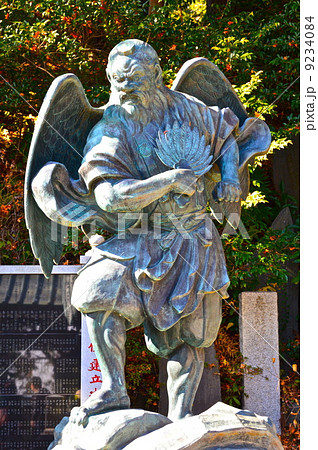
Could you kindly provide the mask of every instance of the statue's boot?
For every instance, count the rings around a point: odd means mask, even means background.
[[[169,402],[168,418],[175,421],[192,415],[192,408],[194,400],[202,375],[204,366],[205,356],[204,348],[198,348],[192,347],[186,344],[184,344],[179,347],[169,356],[169,360],[167,364],[167,369],[168,375],[167,386]]]
[[[95,312],[86,314],[87,327],[92,344],[99,363],[102,377],[102,384],[100,389],[92,394],[84,403],[80,408],[73,409],[71,415],[71,419],[79,424],[86,425],[88,421],[89,416],[112,410],[121,409],[126,409],[130,407],[130,400],[127,394],[125,382],[124,366],[125,362],[125,349],[126,333],[125,320],[120,316],[114,313],[106,312]]]

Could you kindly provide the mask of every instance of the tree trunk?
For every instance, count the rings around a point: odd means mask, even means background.
[[[149,0],[149,4],[148,15],[149,15],[154,11],[152,10],[156,9],[156,8],[164,5],[164,1],[162,0]]]
[[[227,0],[206,0],[206,13],[207,15],[211,15],[212,13],[212,4],[224,5],[224,7],[227,3]]]

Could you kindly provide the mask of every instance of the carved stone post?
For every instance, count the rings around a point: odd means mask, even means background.
[[[247,366],[251,366],[258,369],[260,373],[254,374],[248,374],[248,370],[244,377],[244,403],[243,407],[260,415],[266,415],[272,420],[276,427],[278,433],[280,433],[280,383],[279,360],[278,322],[277,299],[277,292],[260,292],[244,292],[240,294],[240,348]]]

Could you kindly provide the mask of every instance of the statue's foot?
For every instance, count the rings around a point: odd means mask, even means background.
[[[110,411],[121,409],[129,409],[130,405],[130,400],[127,394],[123,396],[115,396],[112,391],[100,389],[90,396],[84,403],[81,407],[76,407],[72,409],[70,417],[70,421],[76,423],[85,427],[87,424],[90,416]]]
[[[169,413],[167,417],[173,422],[174,422],[191,417],[193,417],[194,414],[191,412],[186,412],[174,411]]]
[[[84,428],[87,425],[89,417],[89,414],[87,409],[82,407],[74,407],[71,411],[70,418],[70,422],[76,423],[78,425],[83,425]]]

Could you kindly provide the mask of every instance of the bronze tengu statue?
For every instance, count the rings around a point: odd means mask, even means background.
[[[50,240],[51,221],[58,223],[58,237],[62,225],[75,226],[95,223],[113,233],[113,237],[97,247],[88,263],[80,272],[73,289],[72,305],[86,316],[90,336],[98,358],[103,378],[101,389],[93,394],[83,405],[72,412],[72,420],[85,426],[90,416],[109,411],[129,408],[130,404],[126,389],[124,375],[126,330],[143,324],[148,348],[153,352],[168,359],[168,373],[169,419],[176,420],[191,415],[192,404],[201,378],[204,362],[204,348],[210,346],[216,338],[221,320],[221,302],[227,295],[229,282],[221,240],[210,216],[205,215],[207,201],[215,214],[222,212],[234,226],[238,223],[241,198],[246,197],[248,190],[247,162],[256,155],[266,153],[270,143],[270,132],[264,121],[247,117],[246,111],[228,81],[215,65],[203,58],[195,58],[183,66],[171,90],[164,86],[157,54],[151,46],[141,41],[132,39],[120,43],[110,52],[106,74],[111,84],[111,94],[108,104],[102,109],[93,108],[88,104],[80,81],[72,74],[63,75],[54,81],[43,104],[33,138],[28,164],[26,186],[26,216],[34,254],[39,260],[45,275],[49,276],[54,262],[58,263],[63,248],[59,239]],[[146,223],[138,234],[135,227]]]

